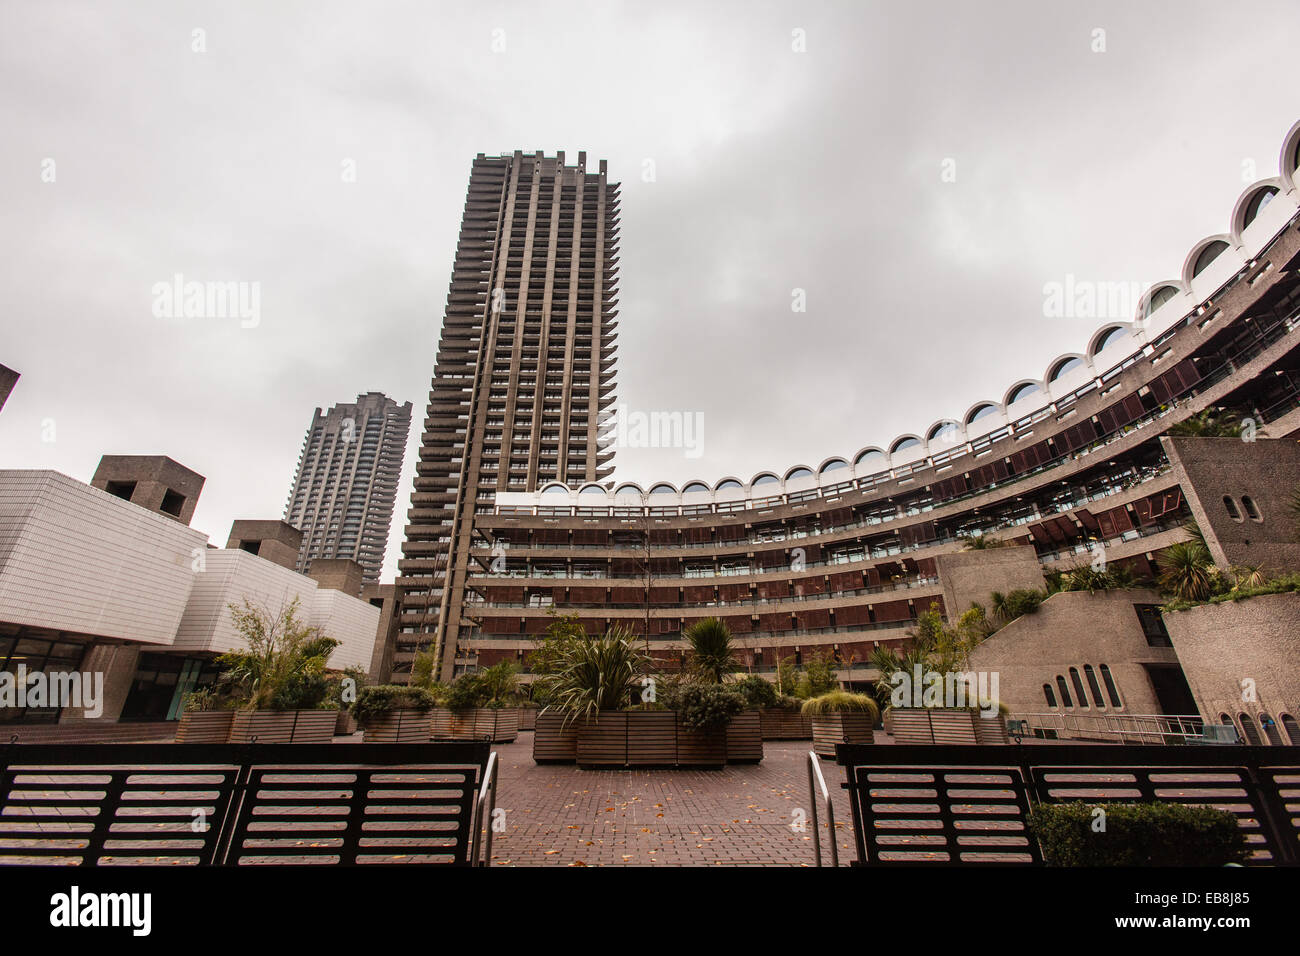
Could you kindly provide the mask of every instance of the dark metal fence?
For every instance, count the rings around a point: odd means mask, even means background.
[[[1300,865],[1300,748],[1271,746],[1169,747],[1110,745],[877,746],[838,744],[837,763],[845,767],[858,857],[853,865],[906,865],[943,864],[1042,865],[1041,852],[1026,823],[1033,804],[1084,801],[1091,803],[1155,801],[1214,806],[1234,813],[1250,847],[1252,865]]]
[[[105,866],[109,865],[420,864],[471,865],[477,803],[490,757],[488,742],[425,744],[238,744],[9,745],[0,749],[0,864]]]

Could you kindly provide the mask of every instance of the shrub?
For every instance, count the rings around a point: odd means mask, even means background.
[[[815,716],[843,713],[867,713],[873,722],[879,717],[879,707],[869,695],[840,691],[833,691],[805,701],[802,706],[802,712],[806,715]]]
[[[1030,814],[1029,827],[1040,842],[1045,862],[1052,866],[1217,866],[1243,862],[1247,855],[1247,844],[1233,813],[1206,806],[1192,807],[1175,803],[1099,804],[1073,802],[1057,804],[1038,804]],[[1098,832],[1093,829],[1098,807],[1105,812],[1105,830]]]
[[[684,685],[676,695],[675,709],[683,726],[690,730],[701,731],[724,730],[733,717],[747,709],[746,698],[738,691],[725,685],[709,684]]]
[[[380,685],[361,688],[351,709],[358,722],[363,724],[399,709],[411,709],[419,711],[427,711],[437,705],[434,697],[426,689],[397,685]]]
[[[229,708],[235,703],[209,686],[189,692],[184,698],[183,707],[184,712],[210,712]]]
[[[734,686],[745,699],[749,708],[773,707],[778,705],[780,696],[774,684],[759,675],[752,674],[747,676]]]
[[[248,650],[233,650],[216,658],[224,669],[218,681],[239,704],[251,709],[287,710],[334,706],[328,699],[330,687],[325,672],[328,658],[340,642],[322,634],[318,628],[308,626],[298,619],[299,602],[297,597],[275,615],[245,599],[242,606],[228,605],[234,625],[246,642]]]
[[[634,646],[632,636],[626,631],[615,627],[604,637],[570,642],[563,649],[554,671],[541,677],[537,682],[542,696],[548,701],[547,708],[565,712],[570,719],[595,717],[602,710],[622,710],[630,705],[632,688],[641,684],[639,673],[647,662]]]

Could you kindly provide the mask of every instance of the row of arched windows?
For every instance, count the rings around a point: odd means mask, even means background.
[[[1055,689],[1051,683],[1044,683],[1042,686],[1047,705],[1052,708],[1073,708],[1077,705],[1084,708],[1108,706],[1102,696],[1102,683],[1111,708],[1123,708],[1117,686],[1108,665],[1099,664],[1100,685],[1098,679],[1098,674],[1090,664],[1084,664],[1082,678],[1078,668],[1071,666],[1068,670],[1069,682],[1064,675],[1055,675]]]
[[[1229,713],[1220,713],[1218,723],[1236,726],[1244,742],[1251,745],[1300,745],[1300,725],[1294,716],[1288,713],[1281,713],[1276,721],[1267,712],[1261,712],[1255,715],[1240,712],[1235,722]],[[1287,739],[1282,738],[1284,730]],[[1277,725],[1281,723],[1281,732]]]

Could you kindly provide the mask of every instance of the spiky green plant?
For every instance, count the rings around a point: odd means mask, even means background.
[[[1240,416],[1232,410],[1219,407],[1206,408],[1171,426],[1167,433],[1172,436],[1217,438],[1222,437],[1241,437],[1242,423]]]
[[[810,699],[804,702],[801,709],[803,714],[810,716],[819,716],[842,713],[867,713],[873,722],[879,717],[879,706],[869,695],[837,690]]]
[[[602,637],[569,642],[563,648],[554,671],[538,679],[548,703],[545,709],[564,712],[567,720],[595,718],[603,710],[620,710],[629,706],[632,689],[641,682],[641,671],[646,660],[633,644],[634,637],[626,629],[614,628]]]
[[[307,625],[298,619],[299,602],[297,598],[275,614],[253,604],[246,598],[241,605],[228,604],[234,626],[247,643],[247,649],[230,651],[216,659],[223,669],[218,681],[233,700],[250,709],[312,709],[323,702],[329,689],[325,674],[328,659],[340,642],[323,634],[320,629]]]
[[[728,674],[737,670],[739,665],[735,655],[731,634],[725,623],[714,617],[708,617],[694,624],[686,630],[684,635],[691,648],[690,666],[697,679],[704,683],[722,683]]]
[[[1164,592],[1181,601],[1199,601],[1207,599],[1213,594],[1217,575],[1208,550],[1194,539],[1175,543],[1162,550],[1158,556],[1157,563],[1160,571],[1159,584]]]
[[[963,550],[985,550],[1001,548],[1010,546],[1012,542],[992,537],[989,533],[961,535],[964,540]]]

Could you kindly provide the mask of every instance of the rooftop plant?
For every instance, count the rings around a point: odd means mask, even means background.
[[[584,719],[598,716],[600,710],[621,710],[629,706],[632,688],[640,684],[644,658],[634,645],[632,635],[626,629],[614,628],[604,636],[566,642],[551,672],[538,679],[548,702],[546,709],[564,712],[571,719]]]

